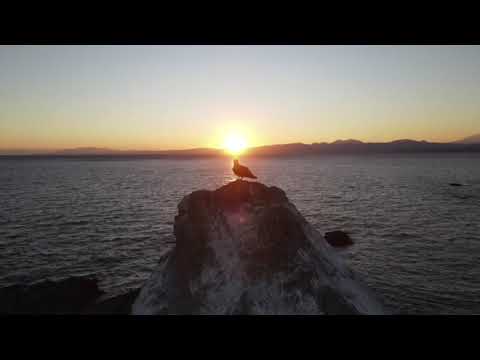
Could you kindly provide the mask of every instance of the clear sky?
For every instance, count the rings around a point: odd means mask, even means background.
[[[241,132],[250,146],[279,143],[300,142],[309,143],[351,138],[367,141],[387,141],[406,138],[434,141],[451,141],[480,132],[480,46],[0,46],[0,149],[50,149],[92,146],[120,149],[172,149],[221,146],[223,138],[231,131]]]

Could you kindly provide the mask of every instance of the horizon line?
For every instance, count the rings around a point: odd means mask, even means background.
[[[29,152],[42,153],[54,155],[59,152],[88,150],[91,151],[126,152],[160,152],[205,151],[221,151],[226,149],[219,147],[213,147],[204,146],[174,149],[128,149],[114,148],[102,146],[75,146],[77,147],[45,148],[0,148],[0,152],[20,152],[24,153]],[[245,148],[247,151],[252,149],[273,146],[298,145],[304,145],[308,146],[318,144],[323,144],[332,145],[338,142],[347,142],[351,141],[358,142],[365,144],[387,144],[402,141],[408,141],[420,143],[439,144],[455,144],[472,137],[480,137],[480,133],[462,139],[444,142],[431,141],[423,139],[422,140],[418,140],[410,138],[404,138],[387,141],[365,141],[352,138],[342,139],[338,139],[330,142],[324,141],[314,142],[310,143],[302,142],[275,143],[250,146]]]

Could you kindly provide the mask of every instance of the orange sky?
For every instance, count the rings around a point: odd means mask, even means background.
[[[129,150],[133,149],[152,150],[204,147],[220,147],[230,132],[242,134],[250,146],[296,142],[312,143],[352,138],[370,142],[388,141],[405,138],[443,142],[452,141],[480,132],[480,47],[476,46],[0,46],[0,149],[55,149],[81,147],[104,147]]]

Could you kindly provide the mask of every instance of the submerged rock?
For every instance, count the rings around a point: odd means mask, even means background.
[[[266,186],[260,183],[237,180],[214,191],[196,191],[185,197],[178,206],[178,214],[175,218],[174,230],[177,245],[160,259],[158,267],[144,285],[132,308],[132,314],[383,314],[384,309],[370,291],[344,263],[322,236],[304,218],[279,188]]]
[[[52,281],[48,280],[30,285],[14,285],[0,289],[0,313],[7,314],[77,314],[82,312],[84,308],[90,305],[99,297],[104,293],[99,288],[96,279],[85,277],[72,277],[59,281]]]
[[[458,183],[451,183],[448,185],[453,186],[459,187],[457,186],[464,186],[462,184]]]
[[[353,244],[353,241],[348,234],[342,231],[333,231],[329,232],[325,232],[325,239],[331,246],[336,247],[343,247],[348,246]]]

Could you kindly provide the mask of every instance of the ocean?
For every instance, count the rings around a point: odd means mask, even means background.
[[[343,229],[351,235],[356,244],[338,252],[366,282],[392,312],[402,314],[480,314],[480,154],[424,154],[392,155],[335,155],[282,159],[242,159],[265,185],[281,187],[301,213],[321,232]],[[235,179],[231,171],[232,163],[227,159],[99,159],[87,158],[0,158],[0,286],[84,275],[96,275],[105,291],[115,294],[140,286],[156,266],[160,254],[174,244],[173,223],[179,201],[190,192],[201,189],[214,189]],[[449,183],[460,183],[464,186],[454,187]]]

